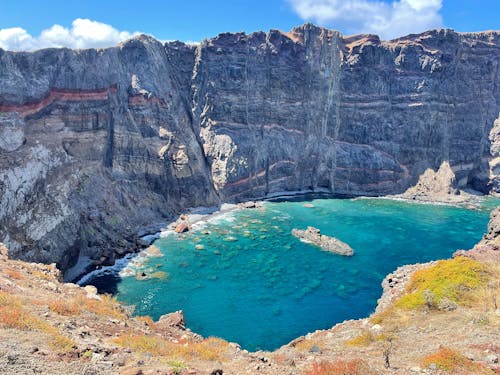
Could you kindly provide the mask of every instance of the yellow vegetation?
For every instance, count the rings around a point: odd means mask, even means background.
[[[67,352],[77,345],[73,340],[63,335],[53,326],[48,323],[41,320],[23,309],[20,298],[4,292],[0,292],[0,328],[11,328],[21,330],[37,330],[48,334],[49,336],[50,344],[53,349],[62,352]]]
[[[296,349],[302,352],[310,351],[313,346],[315,346],[321,349],[325,344],[325,340],[316,338],[312,339],[307,339],[307,338],[303,340],[298,342],[295,346]]]
[[[100,316],[105,316],[116,319],[123,319],[127,317],[122,306],[117,302],[116,298],[109,295],[100,295],[100,299],[91,299],[81,295],[64,300],[60,299],[49,302],[49,309],[54,312],[61,315],[70,316],[78,315],[87,312],[92,312]]]
[[[438,369],[442,371],[457,374],[457,373],[472,374],[470,373],[479,374],[494,374],[493,371],[480,364],[475,363],[457,351],[447,348],[441,348],[436,352],[427,356],[422,359],[421,364],[425,369],[433,365]]]
[[[387,341],[393,339],[394,337],[390,335],[386,334],[373,334],[370,330],[364,330],[357,336],[352,339],[346,341],[345,344],[351,346],[367,346],[373,342],[380,341]]]
[[[80,303],[83,310],[90,311],[96,314],[101,316],[105,316],[116,319],[124,319],[127,317],[122,306],[117,302],[116,298],[109,295],[100,295],[101,299],[99,300],[95,299],[91,299],[84,297],[77,297],[77,302]]]
[[[223,361],[229,345],[228,342],[218,338],[208,338],[200,342],[188,342],[184,344],[174,343],[157,336],[147,335],[134,335],[126,334],[114,339],[113,342],[121,346],[142,352],[149,353],[156,356],[161,356],[176,360],[185,360],[200,359],[210,361]]]
[[[408,294],[402,297],[396,304],[397,307],[412,309],[424,306],[434,307],[438,307],[440,303],[446,300],[459,304],[467,305],[471,301],[470,290],[477,288],[486,284],[488,277],[486,266],[474,260],[464,257],[457,257],[452,259],[439,261],[434,265],[428,268],[416,271],[412,276],[407,289]]]
[[[58,314],[68,316],[72,316],[77,315],[81,313],[81,305],[77,303],[74,299],[68,300],[62,300],[58,299],[49,303],[49,309],[54,312]]]

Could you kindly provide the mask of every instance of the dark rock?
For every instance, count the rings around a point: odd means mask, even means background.
[[[309,350],[310,353],[319,354],[323,353],[322,352],[320,348],[316,345],[313,345]]]

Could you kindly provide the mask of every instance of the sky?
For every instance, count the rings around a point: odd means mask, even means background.
[[[144,1],[110,0],[0,0],[0,48],[11,50],[33,50],[49,47],[87,48],[112,46],[139,33],[149,34],[162,41],[177,40],[188,42],[197,42],[205,38],[213,37],[222,32],[254,31],[276,29],[286,31],[307,21],[339,31],[346,35],[358,33],[376,33],[386,40],[435,28],[449,28],[460,31],[500,30],[500,0],[225,0],[149,0]]]

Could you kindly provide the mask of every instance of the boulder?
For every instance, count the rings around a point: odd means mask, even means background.
[[[323,250],[346,256],[352,256],[354,253],[352,248],[347,244],[333,237],[326,236],[321,234],[319,229],[309,226],[306,230],[294,229],[292,231],[292,235],[308,243],[321,247]]]
[[[245,209],[255,208],[256,206],[256,202],[254,201],[247,201],[238,204],[239,207]]]
[[[186,221],[182,221],[175,227],[175,231],[176,233],[180,233],[187,232],[189,229],[189,225]]]
[[[176,327],[178,328],[185,329],[185,318],[182,310],[179,310],[174,312],[167,314],[161,316],[156,324],[159,329],[163,328]]]
[[[0,259],[7,259],[8,257],[8,248],[2,243],[0,243]]]

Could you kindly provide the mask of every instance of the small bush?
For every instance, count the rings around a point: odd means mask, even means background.
[[[373,375],[377,374],[372,370],[371,370],[366,362],[362,360],[358,359],[352,360],[338,360],[334,362],[327,362],[325,361],[313,364],[311,369],[305,375]]]
[[[485,284],[488,279],[488,275],[486,271],[486,266],[474,260],[464,257],[457,257],[453,259],[438,261],[436,264],[428,268],[416,271],[412,276],[407,289],[408,294],[404,296],[396,302],[396,306],[401,308],[412,309],[426,306],[437,308],[445,300],[451,301],[455,303],[465,305],[471,301],[471,297],[467,295],[470,290],[477,288]]]
[[[440,348],[438,351],[423,358],[421,362],[422,367],[427,368],[433,365],[438,369],[445,372],[454,373],[461,373],[468,374],[472,373],[477,374],[494,374],[491,370],[482,365],[475,363],[460,353],[448,348]]]
[[[81,313],[81,305],[76,303],[74,300],[64,301],[66,300],[57,300],[49,303],[49,309],[54,312],[60,315],[71,316],[77,315]]]

